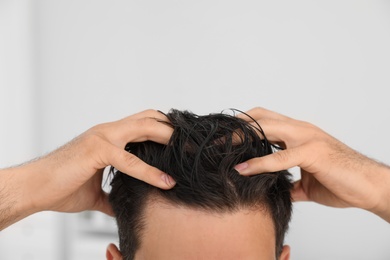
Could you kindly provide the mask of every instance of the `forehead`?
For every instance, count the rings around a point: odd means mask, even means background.
[[[179,207],[160,202],[149,203],[145,210],[145,226],[142,233],[140,249],[137,251],[135,259],[139,260],[154,259],[168,259],[170,260],[181,259],[275,259],[275,236],[273,223],[271,218],[261,210],[240,210],[230,213],[212,213],[201,210]]]

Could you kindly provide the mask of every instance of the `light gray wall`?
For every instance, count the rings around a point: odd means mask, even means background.
[[[0,1],[0,125],[0,167],[8,166],[19,163],[31,158],[36,153],[34,148],[37,144],[34,139],[35,133],[35,126],[34,122],[35,110],[34,101],[35,97],[33,89],[34,83],[33,52],[33,40],[31,23],[32,19],[31,5],[26,1]]]
[[[41,125],[37,123],[37,94],[35,90],[36,64],[34,64],[35,49],[33,2],[28,0],[14,1],[6,0],[0,2],[0,126],[0,168],[7,167],[24,162],[33,158],[39,154],[40,143],[37,139],[39,129],[41,129]],[[58,252],[61,248],[60,243],[62,238],[58,231],[59,223],[58,214],[45,212],[30,217],[0,232],[0,259],[11,260],[58,259]]]
[[[373,158],[390,164],[390,133],[388,90],[390,83],[390,3],[386,1],[214,1],[145,0],[141,1],[57,1],[40,0],[34,5],[35,23],[36,82],[34,105],[38,121],[36,139],[40,141],[39,152],[43,153],[53,149],[95,124],[120,118],[147,108],[154,108],[166,111],[170,108],[188,109],[197,113],[217,112],[231,107],[244,110],[257,106],[263,106],[290,116],[314,123],[354,148]],[[377,217],[358,209],[333,209],[309,203],[294,204],[294,215],[286,243],[292,247],[292,259],[389,259],[390,226]],[[97,254],[104,258],[103,244],[116,238],[110,235],[91,238],[80,231],[80,217],[61,216],[52,220],[59,223],[53,234],[59,240],[46,240],[35,243],[60,245],[57,259],[97,259]],[[112,223],[97,214],[92,216],[96,227],[109,226],[112,231]],[[42,259],[36,251],[36,259]]]

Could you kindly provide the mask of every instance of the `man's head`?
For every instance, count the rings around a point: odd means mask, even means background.
[[[284,235],[288,228],[292,209],[290,194],[291,185],[290,174],[286,171],[249,176],[240,176],[233,166],[251,158],[263,156],[272,153],[272,149],[261,129],[233,116],[222,114],[214,114],[198,116],[189,112],[171,110],[167,115],[174,130],[168,145],[157,144],[153,142],[129,143],[125,148],[149,164],[158,168],[171,175],[176,181],[175,187],[170,190],[162,190],[117,171],[111,183],[110,200],[118,223],[120,246],[120,250],[124,259],[263,259],[288,258],[288,248],[283,246]],[[119,251],[111,247],[107,255],[119,255]]]

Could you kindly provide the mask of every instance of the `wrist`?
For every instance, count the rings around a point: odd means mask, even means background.
[[[23,179],[21,183],[22,191],[22,199],[21,207],[30,215],[42,211],[48,210],[48,208],[45,204],[46,200],[45,199],[47,195],[45,191],[45,186],[49,184],[49,180],[44,167],[42,167],[42,159],[38,160],[23,166],[21,170],[23,174]]]

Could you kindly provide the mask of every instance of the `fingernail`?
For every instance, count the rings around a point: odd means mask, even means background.
[[[174,179],[170,176],[166,174],[163,174],[161,177],[164,182],[170,187],[173,187],[176,183]]]
[[[234,167],[236,171],[237,170],[239,172],[241,172],[246,169],[248,168],[249,164],[245,162],[240,164],[239,164]]]

